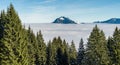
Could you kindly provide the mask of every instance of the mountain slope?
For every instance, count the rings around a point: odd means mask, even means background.
[[[66,17],[62,16],[58,18],[53,22],[51,23],[53,23],[66,24],[78,24],[76,22]]]
[[[116,24],[120,24],[120,18],[112,18],[110,19],[105,21],[101,21],[95,22],[93,23],[107,23]]]

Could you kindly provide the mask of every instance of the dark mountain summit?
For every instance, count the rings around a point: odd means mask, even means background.
[[[110,19],[105,21],[101,21],[95,22],[93,23],[107,23],[116,24],[120,24],[120,18],[112,18]]]
[[[58,18],[53,22],[51,23],[55,23],[66,24],[78,24],[76,22],[66,17],[62,16]]]

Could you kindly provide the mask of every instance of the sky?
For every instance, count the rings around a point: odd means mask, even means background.
[[[90,23],[96,21],[102,21],[112,18],[120,18],[120,0],[0,0],[0,11],[4,9],[5,11],[10,4],[11,2],[14,6],[14,7],[19,15],[21,20],[22,20],[23,23],[50,23],[52,22],[57,18],[61,16],[64,16],[69,18],[77,22],[78,23],[83,23],[81,22]]]

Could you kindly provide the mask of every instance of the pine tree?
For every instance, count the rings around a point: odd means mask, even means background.
[[[63,63],[62,65],[69,65],[70,64],[69,53],[67,50],[67,48],[64,52],[63,57],[63,61],[62,59]]]
[[[113,62],[113,64],[118,65],[120,64],[120,60],[119,62],[120,58],[120,31],[116,26],[116,28],[113,35],[113,43],[114,41],[113,47],[110,48],[113,49],[114,53],[112,57],[114,60],[112,60]]]
[[[53,38],[52,43],[52,56],[53,54],[52,59],[53,65],[56,65],[57,64],[56,57],[56,51],[58,47],[56,43],[57,43],[57,38],[55,38],[57,37]]]
[[[29,58],[28,54],[29,56],[28,52],[28,48],[27,45],[28,47],[28,42],[27,33],[26,29],[22,29],[21,32],[20,36],[21,36],[19,40],[18,39],[18,44],[20,41],[20,45],[18,47],[16,44],[17,50],[19,53],[18,57],[19,59],[18,60],[20,64],[21,65],[29,65],[29,60],[28,56]],[[20,31],[19,30],[19,32],[20,32]],[[16,41],[16,43],[17,43],[17,42]]]
[[[38,60],[36,61],[38,61],[37,65],[45,65],[46,63],[46,59],[47,61],[46,57],[47,59],[46,50],[46,44],[45,44],[40,30],[37,34],[37,40],[38,48],[37,52]]]
[[[12,4],[10,4],[10,6],[7,10],[6,16],[5,19],[3,17],[4,21],[1,22],[5,25],[2,25],[2,32],[3,30],[2,35],[3,36],[0,40],[0,41],[4,47],[6,51],[2,52],[1,53],[2,56],[4,56],[4,58],[1,57],[1,61],[0,61],[2,65],[28,65],[27,49],[27,45],[26,47],[27,44],[26,39],[26,35],[24,38],[23,33],[25,33],[25,31],[22,27],[22,25],[18,15],[15,10]]]
[[[115,43],[112,37],[109,37],[107,43],[108,53],[110,60],[110,65],[114,65],[114,62],[116,62],[115,56],[116,58],[115,51]]]
[[[70,65],[76,65],[77,55],[77,53],[74,42],[72,41],[74,40],[72,40],[69,52],[70,56]]]
[[[28,47],[27,45],[28,49],[28,53],[29,57],[28,56],[29,60],[29,65],[35,65],[35,54],[36,50],[35,49],[36,39],[34,34],[30,27],[30,25],[27,32],[28,40]]]
[[[59,62],[57,58],[57,52],[59,47],[60,49],[62,45],[62,41],[60,37],[56,38],[57,37],[53,38],[52,42],[52,46],[53,58],[53,65],[54,65],[58,64],[56,63]],[[62,49],[61,48],[61,50],[62,50]]]
[[[5,21],[6,23],[6,15],[4,9],[2,12],[1,10],[0,17],[0,38],[3,38],[4,26]]]
[[[54,65],[54,56],[53,51],[54,53],[51,41],[48,42],[47,51],[47,64],[45,65]]]
[[[79,44],[77,59],[77,64],[80,65],[81,65],[82,61],[84,57],[84,53],[85,51],[83,43],[84,43],[82,37]]]
[[[11,58],[10,60],[9,58],[8,54],[9,56],[9,51],[7,50],[9,50],[7,46],[5,46],[9,44],[10,43],[5,43],[1,40],[4,38],[4,26],[5,28],[4,24],[8,21],[5,19],[7,19],[5,11],[1,11],[0,22],[0,64],[7,65],[11,62]]]
[[[57,65],[63,65],[63,53],[61,48],[58,48],[56,54],[57,52],[56,57]]]
[[[86,64],[93,65],[109,65],[109,58],[107,52],[108,51],[107,48],[105,37],[104,33],[102,33],[104,32],[100,30],[97,26],[97,24],[93,29],[90,36],[89,36],[87,45],[87,49],[85,53],[84,60],[82,61],[83,63],[83,65],[88,65]]]
[[[70,64],[70,60],[69,51],[69,47],[68,43],[64,40],[63,41],[63,47],[64,51],[63,54],[64,52],[63,57],[63,65],[69,65]]]

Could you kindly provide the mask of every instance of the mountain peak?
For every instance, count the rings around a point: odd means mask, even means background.
[[[119,19],[120,19],[120,18],[112,18],[109,20],[115,21]]]
[[[62,16],[58,18],[61,20],[66,20],[63,18],[66,18]]]
[[[72,20],[66,17],[62,16],[58,18],[52,23],[56,23],[65,24],[75,24],[77,23]]]
[[[120,24],[120,18],[113,18],[109,19],[105,21],[100,21],[94,23],[109,23],[116,24]]]

